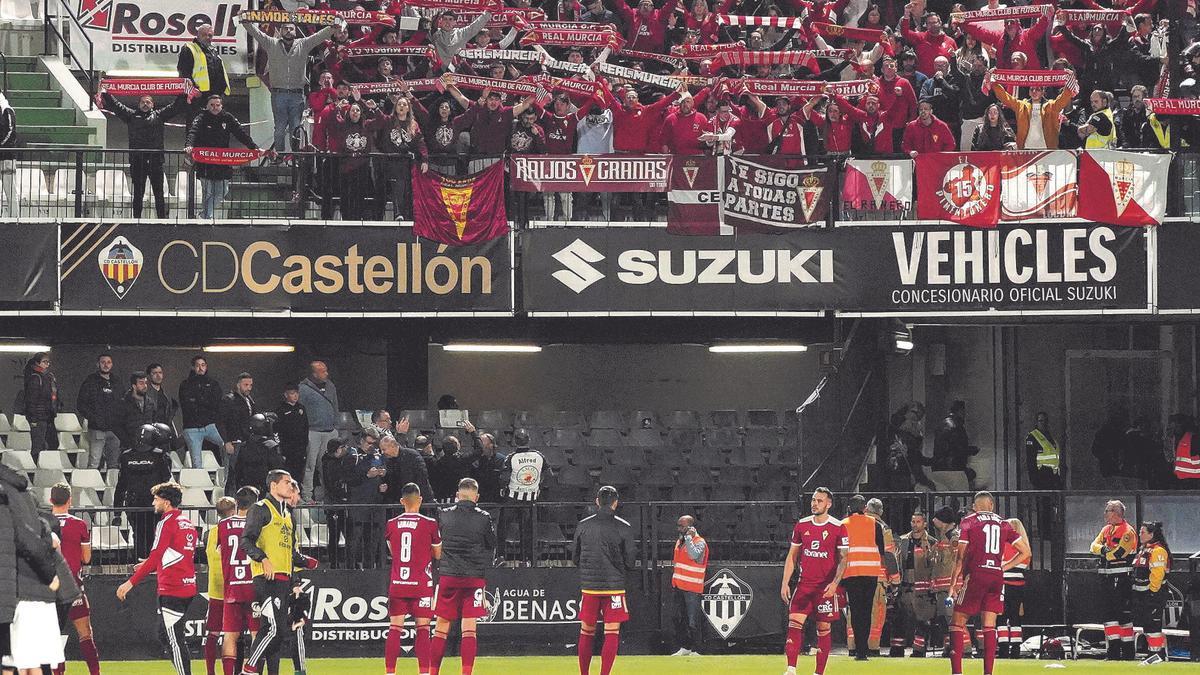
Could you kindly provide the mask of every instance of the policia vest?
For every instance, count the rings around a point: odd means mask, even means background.
[[[273,501],[269,499],[262,499],[257,504],[266,507],[271,515],[271,520],[261,529],[256,545],[265,552],[273,567],[276,574],[292,575],[295,570],[293,552],[295,541],[293,519],[290,511],[285,514],[277,510]],[[258,577],[263,575],[263,564],[251,559],[252,576]]]

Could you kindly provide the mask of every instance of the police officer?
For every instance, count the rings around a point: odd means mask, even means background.
[[[278,436],[274,433],[274,426],[278,418],[274,413],[257,413],[251,416],[248,426],[248,435],[239,451],[237,463],[234,468],[234,487],[238,488],[249,485],[263,493],[267,491],[267,475],[275,469],[282,469],[284,464],[280,449]]]
[[[501,481],[507,484],[502,493],[506,500],[506,505],[502,513],[501,535],[507,534],[505,527],[515,519],[519,523],[520,535],[520,553],[528,560],[532,560],[534,536],[532,522],[532,513],[533,505],[539,498],[543,481],[550,468],[541,452],[530,448],[530,435],[526,429],[516,429],[513,434],[514,451],[508,456]]]
[[[1103,617],[1108,660],[1132,659],[1134,655],[1134,638],[1131,611],[1131,577],[1133,562],[1138,550],[1138,538],[1134,528],[1124,519],[1125,505],[1119,500],[1107,501],[1104,512],[1105,524],[1091,546],[1091,553],[1098,557],[1102,585]]]
[[[925,657],[933,623],[938,611],[937,598],[933,588],[934,577],[942,550],[937,547],[934,539],[928,530],[928,522],[925,512],[919,509],[911,515],[911,530],[900,538],[897,548],[897,561],[901,576],[901,585],[895,612],[889,617],[892,629],[890,657],[903,657],[906,644],[911,640],[913,657]]]
[[[118,479],[114,494],[114,506],[134,509],[153,506],[151,491],[154,485],[171,481],[171,464],[166,451],[172,438],[172,432],[166,424],[153,423],[139,426],[131,447],[120,454]],[[157,519],[152,512],[126,511],[133,533],[135,555],[141,560],[149,555],[152,546]]]
[[[1026,437],[1025,444],[1026,467],[1031,486],[1036,489],[1046,490],[1061,489],[1063,485],[1061,466],[1062,455],[1059,447],[1050,432],[1048,414],[1044,412],[1037,412],[1035,426]]]

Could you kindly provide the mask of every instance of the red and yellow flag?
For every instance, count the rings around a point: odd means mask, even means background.
[[[477,244],[495,239],[509,233],[504,196],[504,162],[499,162],[478,173],[461,178],[445,176],[432,171],[422,174],[417,166],[413,166],[414,233],[421,237],[453,246]]]

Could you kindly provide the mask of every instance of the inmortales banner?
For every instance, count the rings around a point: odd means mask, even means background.
[[[177,0],[66,0],[72,12],[78,16],[85,34],[94,45],[95,69],[102,71],[126,70],[175,72],[179,53],[195,36],[195,30],[207,23],[214,28],[213,45],[230,75],[252,73],[250,60],[245,56],[249,39],[237,20],[242,10],[251,9],[249,1],[199,0],[184,3]],[[72,48],[86,55],[91,47],[72,30]]]
[[[666,192],[673,157],[667,155],[631,156],[627,155],[513,155],[509,160],[510,189],[520,192]]]
[[[913,159],[892,160],[876,159],[851,159],[846,162],[842,182],[840,217],[845,220],[878,220],[893,221],[913,219]]]

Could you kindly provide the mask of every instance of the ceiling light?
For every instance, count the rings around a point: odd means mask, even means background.
[[[443,346],[443,351],[456,352],[503,353],[537,353],[542,351],[542,347],[538,345],[506,344],[482,344],[460,343],[458,344],[447,344]]]
[[[43,344],[21,343],[9,343],[5,344],[0,344],[0,353],[29,353],[50,351],[51,347]]]
[[[261,344],[245,344],[224,343],[207,345],[202,350],[207,353],[291,353],[295,351],[295,346],[288,344],[273,344],[269,343]]]
[[[708,348],[710,352],[715,353],[798,353],[807,351],[807,346],[799,344],[774,344],[766,343],[764,344],[723,344],[713,345]]]

